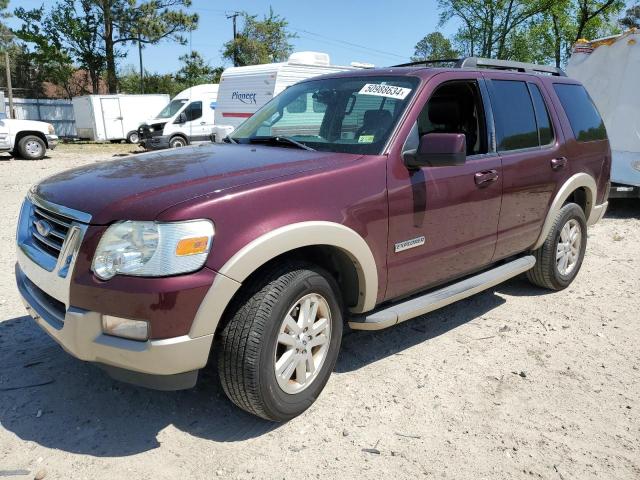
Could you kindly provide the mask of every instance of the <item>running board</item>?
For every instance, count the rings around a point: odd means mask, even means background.
[[[536,261],[534,255],[528,255],[499,266],[443,288],[390,306],[352,319],[348,322],[350,327],[355,330],[380,330],[433,311],[497,285],[509,279],[527,271],[534,267]]]

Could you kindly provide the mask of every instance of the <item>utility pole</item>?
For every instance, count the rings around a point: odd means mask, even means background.
[[[8,51],[8,47],[5,45],[4,51],[6,71],[6,75],[7,87],[9,102],[9,111],[8,118],[13,118],[13,95],[11,77],[10,59]],[[4,105],[1,106],[4,108]]]
[[[140,93],[144,95],[144,74],[143,70],[142,49],[142,45],[140,32],[138,30],[138,45],[139,57],[140,79]]]
[[[236,21],[237,17],[241,14],[239,12],[235,12],[231,14],[226,16],[227,19],[232,19],[233,25],[233,35],[234,45],[233,58],[234,66],[237,66],[237,46],[235,43],[235,41],[237,37],[237,30]]]

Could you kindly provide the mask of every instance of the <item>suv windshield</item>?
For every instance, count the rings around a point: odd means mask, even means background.
[[[170,118],[174,116],[182,107],[189,100],[185,99],[174,99],[167,105],[163,109],[157,116],[156,118]]]
[[[268,139],[290,139],[313,150],[361,154],[379,154],[415,91],[419,81],[416,77],[367,76],[334,78],[314,80],[299,83],[288,88],[265,105],[230,135],[232,141],[239,143],[262,143],[281,146],[287,143],[279,141],[267,143]]]

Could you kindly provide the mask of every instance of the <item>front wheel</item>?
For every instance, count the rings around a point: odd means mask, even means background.
[[[43,139],[34,135],[28,135],[19,140],[17,151],[20,157],[27,160],[41,160],[45,155],[46,149],[46,145]]]
[[[273,269],[249,286],[239,300],[235,302],[221,336],[218,364],[220,378],[225,393],[240,408],[266,419],[276,421],[286,421],[304,412],[317,398],[323,389],[335,365],[341,341],[343,323],[341,302],[337,287],[332,277],[323,270],[312,266],[291,265]]]
[[[139,135],[137,131],[131,131],[133,132],[129,132],[126,139],[127,143],[132,144],[138,144],[140,139],[139,140]]]
[[[576,277],[581,267],[585,255],[587,239],[587,225],[585,216],[581,207],[574,203],[568,203],[557,213],[554,223],[544,243],[540,248],[533,252],[536,259],[536,266],[527,272],[528,279],[535,285],[554,290],[561,290],[567,287]]]
[[[170,148],[178,148],[186,146],[187,144],[186,140],[182,137],[178,136],[174,136],[176,137],[171,138],[169,144]]]

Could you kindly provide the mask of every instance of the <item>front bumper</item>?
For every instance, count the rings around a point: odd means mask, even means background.
[[[146,136],[140,140],[140,144],[146,149],[153,150],[164,149],[169,148],[169,143],[170,137],[165,135],[157,135],[155,136]]]
[[[51,135],[46,135],[47,144],[49,149],[55,149],[58,144],[59,139],[60,138],[56,135],[49,134]]]
[[[198,377],[193,373],[206,365],[213,339],[213,334],[192,338],[187,335],[159,340],[150,340],[143,342],[114,337],[102,333],[102,313],[71,307],[65,308],[63,304],[47,294],[34,284],[25,274],[18,263],[15,271],[18,288],[28,312],[36,322],[43,329],[70,354],[82,360],[99,363],[108,366],[107,372],[118,379],[151,387],[164,389],[187,388],[192,387]],[[160,379],[144,381],[146,376],[166,376],[165,382]],[[185,377],[178,374],[184,374],[194,381],[185,383]],[[130,371],[126,375],[119,370]]]

